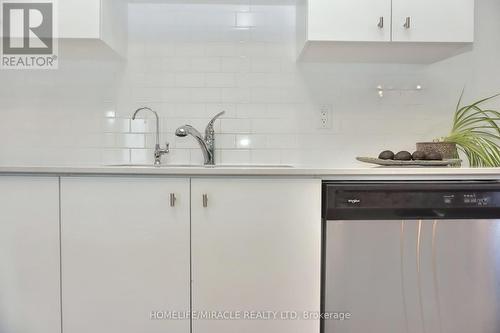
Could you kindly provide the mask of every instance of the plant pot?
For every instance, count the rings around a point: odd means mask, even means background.
[[[444,159],[454,159],[458,156],[457,152],[457,148],[455,143],[447,142],[420,142],[416,144],[416,148],[418,151],[422,151],[426,153],[436,152],[441,154]]]

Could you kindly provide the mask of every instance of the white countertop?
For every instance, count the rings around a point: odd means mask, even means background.
[[[275,177],[299,177],[318,178],[328,180],[422,180],[428,179],[433,180],[500,180],[500,168],[394,168],[378,167],[341,169],[331,168],[318,168],[265,166],[255,167],[247,166],[243,167],[233,166],[206,167],[190,166],[168,166],[157,168],[150,166],[0,166],[0,175],[14,174],[45,175],[150,175],[196,177],[210,176],[219,177],[227,176],[238,177],[252,176]]]

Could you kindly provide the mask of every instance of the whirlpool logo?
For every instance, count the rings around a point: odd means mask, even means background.
[[[348,199],[347,202],[352,205],[357,205],[361,203],[361,200],[359,199]]]
[[[41,1],[35,2],[25,1],[1,0],[2,34],[2,56],[1,67],[4,69],[53,69],[57,68],[57,42],[55,18],[55,3],[52,1]]]

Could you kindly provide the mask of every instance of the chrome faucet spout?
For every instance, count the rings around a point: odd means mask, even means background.
[[[176,136],[181,137],[185,137],[189,135],[193,136],[199,144],[203,154],[204,158],[204,165],[209,166],[215,165],[215,135],[214,124],[217,119],[225,113],[224,111],[218,114],[210,120],[205,130],[205,137],[196,129],[190,125],[186,125],[179,127],[176,131]]]
[[[154,165],[157,167],[161,166],[161,159],[162,155],[167,154],[170,152],[169,147],[169,143],[166,143],[166,144],[165,148],[162,148],[160,144],[160,140],[159,117],[157,113],[157,112],[152,109],[148,107],[141,107],[135,111],[132,117],[132,121],[136,119],[138,113],[144,110],[144,111],[148,111],[154,114],[156,122],[156,133],[155,140],[154,161]]]
[[[210,150],[206,143],[205,139],[201,133],[193,127],[190,125],[186,125],[179,127],[176,131],[176,136],[181,137],[185,137],[189,135],[193,136],[199,144],[203,154],[205,162],[205,164],[212,159]]]

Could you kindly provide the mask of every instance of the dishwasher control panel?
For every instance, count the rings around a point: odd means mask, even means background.
[[[409,218],[432,217],[440,218],[457,216],[459,218],[473,214],[479,218],[486,216],[500,217],[500,183],[467,183],[456,182],[452,183],[398,183],[376,184],[371,183],[350,185],[346,184],[336,184],[328,183],[324,184],[323,199],[324,215],[331,215],[335,213],[334,217],[348,215],[369,217],[373,215],[384,216],[394,216],[398,217],[408,215]]]
[[[457,208],[478,207],[500,207],[500,192],[456,192],[452,193],[448,192],[420,191],[416,192],[396,191],[380,191],[338,190],[336,193],[335,207],[342,208],[446,208],[453,207]]]

